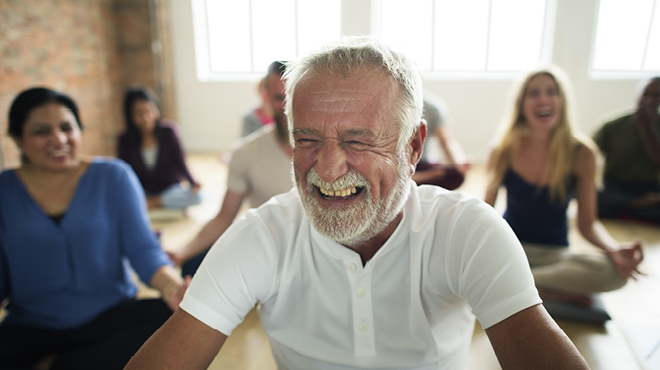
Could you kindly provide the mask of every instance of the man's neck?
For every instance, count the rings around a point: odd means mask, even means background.
[[[401,212],[382,232],[373,238],[361,244],[354,246],[346,246],[360,255],[363,266],[370,260],[387,241],[389,239],[396,229],[403,217],[403,212]]]

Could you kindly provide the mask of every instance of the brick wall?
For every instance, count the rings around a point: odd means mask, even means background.
[[[133,84],[143,84],[152,87],[160,98],[163,117],[172,118],[176,117],[174,98],[173,69],[171,61],[171,43],[169,35],[169,13],[166,0],[115,0],[115,16],[117,27],[117,34],[118,54],[120,61],[122,90]]]
[[[148,0],[1,0],[0,8],[0,147],[6,168],[18,165],[18,151],[6,134],[8,108],[15,96],[24,89],[35,86],[44,86],[65,92],[78,102],[84,127],[84,153],[98,155],[113,155],[115,150],[115,137],[124,127],[121,109],[122,92],[126,86],[136,83],[146,84],[157,90],[164,102],[164,116],[176,118],[169,100],[173,93],[172,77],[162,75],[171,71],[171,65],[166,58],[169,44],[152,49],[152,41],[163,44],[168,41],[167,37],[152,37],[152,24],[157,31],[168,30],[167,18],[163,18],[165,0]],[[155,69],[154,65],[165,65],[166,68]]]

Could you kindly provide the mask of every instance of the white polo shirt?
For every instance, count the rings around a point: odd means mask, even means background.
[[[411,180],[411,195],[404,208],[404,217],[391,237],[364,267],[357,253],[319,234],[311,225],[300,203],[296,189],[275,197],[231,226],[215,244],[201,265],[181,304],[183,310],[228,336],[257,302],[262,324],[268,335],[279,369],[310,369],[339,370],[359,368],[418,369],[462,369],[465,365],[474,323],[474,314],[485,329],[516,313],[540,302],[526,258],[516,237],[501,216],[485,203],[475,198],[433,186],[416,186]]]

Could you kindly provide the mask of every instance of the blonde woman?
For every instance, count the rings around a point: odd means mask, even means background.
[[[542,298],[546,301],[567,301],[585,306],[593,305],[591,293],[615,290],[623,286],[629,278],[634,278],[639,274],[638,265],[643,257],[640,242],[620,243],[613,239],[597,218],[596,193],[596,150],[592,141],[579,135],[572,129],[566,94],[560,71],[554,68],[534,71],[526,75],[518,90],[511,116],[490,156],[488,163],[490,181],[484,200],[491,205],[495,204],[499,188],[504,187],[507,192],[507,208],[504,216],[522,243]],[[567,214],[568,203],[573,196],[577,201],[579,230],[586,240],[602,250],[599,254],[580,255],[569,252]]]

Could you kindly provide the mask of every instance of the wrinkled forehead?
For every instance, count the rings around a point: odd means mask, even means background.
[[[322,71],[307,74],[298,82],[292,98],[292,112],[295,117],[298,113],[313,111],[322,111],[330,113],[348,113],[363,112],[367,110],[376,110],[386,112],[394,109],[400,96],[400,87],[396,80],[383,69],[375,67],[361,67],[347,75],[334,74],[328,71]]]

